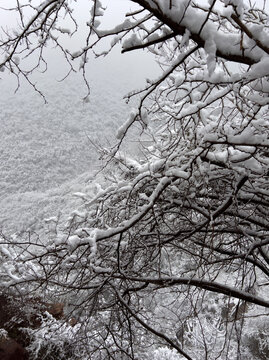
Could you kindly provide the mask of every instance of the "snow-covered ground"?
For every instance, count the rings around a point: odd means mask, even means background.
[[[111,57],[94,61],[89,64],[89,76],[91,87],[90,103],[83,103],[82,98],[85,94],[85,88],[79,75],[73,75],[62,83],[57,82],[59,76],[57,68],[61,65],[62,58],[53,59],[54,65],[53,69],[45,75],[37,76],[37,85],[45,94],[48,101],[47,105],[27,84],[23,83],[15,95],[14,90],[16,86],[15,79],[4,73],[1,80],[0,116],[0,229],[4,232],[12,232],[30,228],[35,229],[42,227],[44,218],[71,211],[79,203],[72,193],[80,191],[90,183],[95,171],[98,167],[98,155],[90,140],[105,145],[114,144],[116,129],[125,120],[130,108],[122,98],[129,91],[143,85],[145,77],[155,76],[157,67],[154,63],[154,59],[146,55],[119,55],[118,48]]]

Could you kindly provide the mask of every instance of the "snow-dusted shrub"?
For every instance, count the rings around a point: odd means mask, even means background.
[[[244,343],[247,347],[250,355],[252,359],[259,360],[265,360],[269,358],[269,330],[268,323],[266,317],[259,321],[255,321],[256,323],[254,327],[252,323],[252,326],[248,328],[247,329],[245,336]]]
[[[180,356],[176,350],[175,349],[171,349],[167,347],[161,347],[157,349],[153,351],[153,352],[148,359],[157,360],[181,360],[185,358],[181,356]]]
[[[4,339],[8,337],[8,333],[5,329],[1,328],[0,329],[0,339],[3,339],[4,337]]]
[[[76,349],[76,341],[77,333],[81,325],[77,324],[73,328],[68,322],[56,320],[53,316],[48,313],[43,314],[39,316],[41,322],[39,327],[34,329],[30,328],[24,328],[23,330],[30,340],[29,345],[27,349],[30,354],[32,360],[45,359],[49,360],[62,359],[81,359],[80,354]]]

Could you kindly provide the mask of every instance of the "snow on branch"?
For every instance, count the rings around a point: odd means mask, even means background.
[[[101,27],[106,11],[99,0],[94,0],[91,5],[84,44],[74,51],[64,46],[62,40],[72,38],[80,25],[67,1],[46,1],[37,6],[28,4],[27,9],[35,15],[26,23],[22,6],[14,6],[21,23],[17,33],[3,31],[0,47],[7,56],[1,59],[2,68],[31,79],[31,74],[23,69],[24,57],[35,51],[40,55],[36,70],[46,61],[42,49],[51,43],[57,46],[74,71],[76,59],[80,59],[79,70],[86,76],[86,66],[89,54],[106,55],[120,43],[124,52],[144,49],[152,53],[160,68],[160,75],[155,79],[148,79],[144,87],[126,95],[127,102],[135,96],[134,108],[116,132],[116,145],[98,151],[106,165],[96,181],[75,194],[81,204],[61,221],[52,216],[46,220],[52,230],[38,234],[28,232],[7,236],[0,234],[0,271],[2,286],[16,294],[45,293],[65,301],[81,325],[81,338],[86,339],[81,349],[94,360],[109,358],[143,359],[154,354],[164,354],[163,347],[170,346],[181,357],[192,359],[223,359],[263,357],[269,346],[267,341],[253,345],[253,339],[265,339],[263,324],[268,313],[269,166],[269,122],[268,101],[269,87],[268,18],[265,8],[241,1],[199,0],[128,0],[139,6],[127,13],[127,19],[108,30]],[[65,13],[73,25],[70,29],[58,18]],[[100,52],[100,46],[109,36],[111,40]],[[127,145],[130,138],[135,145],[130,152]]]

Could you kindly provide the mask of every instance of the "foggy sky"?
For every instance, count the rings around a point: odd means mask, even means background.
[[[95,59],[91,56],[87,67],[89,79],[93,77],[99,80],[97,84],[93,84],[93,86],[101,86],[109,78],[115,79],[115,86],[117,86],[116,82],[130,82],[129,90],[143,86],[145,82],[144,78],[155,78],[159,72],[159,68],[156,63],[153,55],[143,50],[136,51],[129,53],[121,54],[121,46],[117,46],[107,57]],[[67,35],[63,36],[62,41],[66,48],[76,51],[81,49],[84,45],[86,30],[88,30],[85,25],[90,18],[90,9],[93,3],[88,0],[81,1],[70,3],[74,9],[74,15],[79,25],[84,24],[78,34],[71,38]],[[101,19],[100,29],[109,29],[113,28],[124,20],[126,12],[139,7],[129,0],[102,0],[102,4],[106,7],[105,15]],[[63,55],[53,48],[46,50],[49,71],[44,75],[47,77],[52,77],[58,80],[66,74],[67,68]],[[17,28],[17,17],[19,15],[14,12],[8,12],[0,10],[0,24],[5,28]],[[1,0],[1,6],[8,8],[16,4],[16,0]],[[10,76],[1,74],[2,79],[1,83],[3,89],[3,83],[11,81]],[[110,44],[111,37],[101,45],[107,48],[107,44]],[[68,23],[64,20],[60,25],[69,27],[71,23]],[[40,75],[37,73],[33,76],[38,79]]]

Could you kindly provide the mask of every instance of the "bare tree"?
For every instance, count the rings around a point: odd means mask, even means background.
[[[266,328],[262,325],[268,317],[269,233],[268,210],[269,206],[268,137],[269,70],[268,23],[265,2],[257,5],[241,0],[186,1],[132,0],[140,8],[127,14],[123,23],[108,31],[99,29],[99,19],[105,10],[99,0],[94,0],[84,46],[74,54],[61,45],[61,37],[54,34],[74,34],[80,27],[70,9],[76,2],[53,0],[25,3],[18,0],[12,10],[20,16],[20,25],[15,33],[2,28],[0,47],[5,55],[1,67],[31,82],[31,72],[47,63],[42,52],[51,41],[61,50],[72,72],[74,59],[80,59],[80,68],[85,78],[88,53],[93,52],[97,56],[109,53],[111,47],[99,55],[95,47],[107,37],[113,37],[111,48],[121,42],[123,52],[146,49],[154,54],[163,72],[157,80],[148,80],[145,88],[127,95],[127,99],[137,95],[139,104],[119,130],[117,147],[102,152],[107,160],[107,179],[93,198],[85,194],[83,207],[71,215],[65,228],[57,230],[44,239],[33,235],[8,238],[2,237],[1,245],[2,261],[1,273],[2,285],[23,293],[46,293],[63,298],[78,318],[80,326],[73,334],[82,352],[78,358],[113,359],[164,358],[164,348],[169,354],[167,358],[188,359],[244,359],[248,356],[265,360],[269,350]],[[120,146],[134,124],[138,124],[151,141],[140,160],[123,155]],[[30,70],[25,70],[17,58],[36,56],[38,52],[36,65]],[[71,20],[70,30],[63,27],[62,14]],[[26,18],[24,12],[33,14]]]

